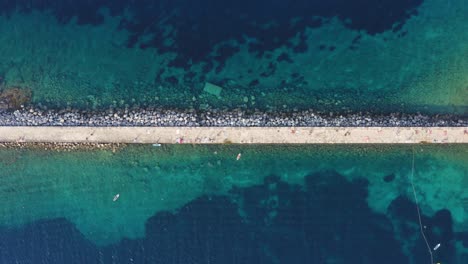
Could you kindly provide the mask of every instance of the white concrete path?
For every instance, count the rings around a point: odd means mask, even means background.
[[[217,144],[221,143],[258,144],[324,144],[381,143],[385,144],[412,143],[468,143],[468,127],[335,127],[299,127],[295,128],[287,127],[0,127],[0,142],[73,142],[78,143],[82,142],[95,143],[161,143],[166,144],[170,143],[197,144],[212,143]]]

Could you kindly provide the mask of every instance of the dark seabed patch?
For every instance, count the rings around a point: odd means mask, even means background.
[[[127,47],[156,48],[159,53],[173,52],[177,54],[169,65],[188,69],[194,63],[204,62],[211,69],[215,60],[219,65],[218,72],[226,60],[239,50],[236,43],[247,43],[251,52],[261,56],[266,52],[285,45],[300,54],[307,51],[304,32],[305,28],[313,28],[320,27],[324,21],[333,17],[338,17],[346,27],[357,30],[362,30],[372,35],[389,30],[398,31],[410,16],[416,14],[416,9],[424,0],[358,0],[350,1],[332,0],[328,1],[316,0],[281,1],[277,0],[238,0],[234,1],[200,0],[189,1],[173,0],[114,1],[106,0],[63,1],[59,0],[22,0],[18,1],[0,0],[0,11],[9,14],[18,9],[26,13],[37,9],[50,11],[64,24],[76,17],[78,24],[87,24],[96,25],[104,22],[103,10],[107,9],[112,16],[121,16],[120,27],[130,32]],[[299,43],[293,43],[292,39],[299,33]],[[134,15],[130,18],[124,16],[126,10]]]
[[[347,180],[337,172],[327,171],[306,176],[305,186],[289,184],[274,176],[266,177],[263,184],[245,188],[233,188],[228,196],[202,196],[190,202],[175,212],[158,212],[146,222],[146,236],[141,239],[124,239],[118,243],[104,247],[96,247],[86,240],[72,224],[64,219],[39,221],[19,229],[0,229],[0,262],[5,263],[393,263],[429,263],[428,252],[419,232],[415,204],[405,198],[399,197],[393,201],[385,215],[373,212],[366,203],[368,183],[364,179]],[[453,233],[451,214],[446,210],[440,210],[432,217],[422,215],[426,228],[426,234],[431,246],[439,242],[443,245],[434,253],[435,261],[445,263],[453,263],[468,256],[457,256],[455,242],[467,243],[467,234]]]

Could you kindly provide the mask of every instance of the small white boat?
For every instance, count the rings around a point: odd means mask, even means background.
[[[113,198],[113,202],[117,201],[119,199],[120,195],[121,194],[116,194]]]
[[[236,160],[240,160],[241,156],[241,153],[239,153],[236,158]]]

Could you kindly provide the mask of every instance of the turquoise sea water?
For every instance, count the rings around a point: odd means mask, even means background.
[[[300,146],[177,145],[167,146],[134,145],[115,150],[57,152],[36,147],[29,149],[0,149],[0,264],[61,263],[257,263],[431,263],[431,254],[434,263],[468,263],[468,149],[466,145],[360,146]],[[17,89],[31,92],[30,105],[42,108],[104,110],[111,108],[146,107],[189,109],[252,109],[286,111],[312,109],[319,111],[384,113],[391,112],[468,115],[468,5],[465,0],[298,0],[294,1],[260,0],[143,0],[139,1],[101,0],[66,1],[60,0],[0,0],[0,111],[4,110],[5,100]],[[417,208],[421,211],[422,228],[428,243],[421,236]],[[414,203],[412,181],[418,202]]]
[[[141,145],[125,147],[114,152],[110,150],[60,152],[37,149],[26,150],[0,149],[0,260],[4,263],[133,263],[176,263],[251,263],[257,260],[262,263],[393,263],[428,263],[429,255],[418,229],[417,214],[410,183],[413,150],[415,159],[414,182],[426,235],[432,248],[441,243],[440,248],[433,252],[435,259],[444,263],[464,263],[468,258],[468,211],[467,204],[468,168],[466,164],[468,154],[466,145],[368,146],[239,146],[235,145],[201,146],[176,145],[157,147]],[[242,153],[242,158],[236,161],[237,153]]]
[[[260,0],[252,1],[170,1],[166,0],[126,1],[103,0],[95,1],[68,1],[46,0],[18,1],[2,0],[0,4],[0,90],[15,87],[32,90],[32,104],[60,108],[72,107],[91,109],[123,108],[127,106],[151,106],[187,109],[226,108],[241,108],[285,111],[308,108],[323,111],[413,112],[466,114],[468,105],[468,50],[467,19],[468,7],[465,0],[442,1],[438,0],[328,1],[276,1],[269,3]]]

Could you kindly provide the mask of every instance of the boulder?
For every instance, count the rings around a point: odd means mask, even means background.
[[[32,97],[32,93],[30,89],[24,88],[15,87],[11,87],[0,91],[0,108],[3,109],[20,109],[22,105],[23,106],[26,105],[30,102]]]

